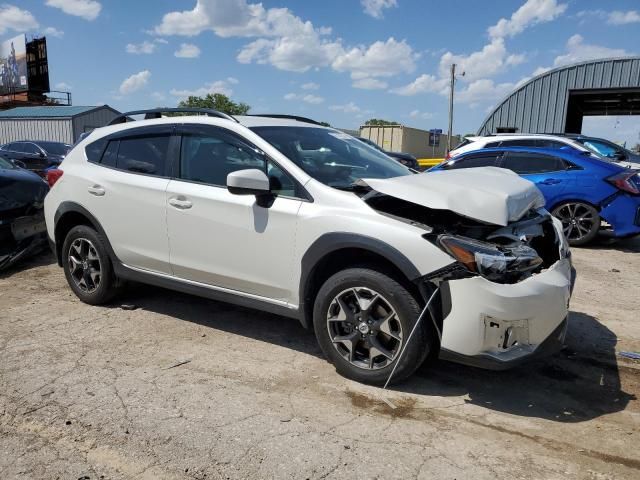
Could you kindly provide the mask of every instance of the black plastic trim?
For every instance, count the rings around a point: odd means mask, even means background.
[[[332,252],[349,248],[359,248],[379,255],[395,265],[411,282],[422,276],[413,263],[397,249],[380,240],[363,235],[352,233],[334,232],[322,235],[310,246],[301,259],[301,275],[299,289],[299,303],[300,319],[305,327],[309,327],[313,321],[305,315],[306,310],[305,305],[311,301],[308,290],[311,285],[315,269],[322,259]]]

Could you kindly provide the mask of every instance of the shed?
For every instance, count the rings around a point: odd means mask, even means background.
[[[120,113],[107,105],[100,106],[50,106],[18,107],[0,112],[0,143],[25,140],[53,141],[74,144],[81,134],[106,125]]]
[[[640,57],[627,57],[625,58],[597,59],[560,67],[544,72],[520,85],[500,103],[495,108],[487,117],[478,130],[478,135],[486,135],[494,133],[581,133],[584,116],[627,115],[640,115]]]
[[[430,131],[413,128],[397,124],[399,125],[384,125],[378,126],[366,125],[360,126],[360,136],[373,141],[384,150],[389,151],[408,153],[418,158],[442,158],[446,153],[446,135],[441,135],[437,145],[430,146],[429,141]],[[461,141],[459,136],[452,136],[452,146],[457,146]]]

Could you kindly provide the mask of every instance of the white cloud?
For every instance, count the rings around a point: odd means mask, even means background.
[[[496,38],[511,37],[523,32],[526,28],[539,23],[548,22],[553,20],[564,13],[567,8],[567,4],[561,4],[556,0],[527,0],[520,8],[513,13],[510,19],[501,18],[495,25],[489,27],[488,31],[491,38]]]
[[[397,7],[397,0],[361,0],[361,4],[364,10],[364,13],[373,17],[374,18],[379,19],[383,18],[383,10],[388,8]]]
[[[612,48],[584,43],[583,37],[578,34],[574,34],[567,42],[566,47],[567,53],[556,57],[554,61],[554,66],[558,66],[590,60],[602,58],[619,57],[628,56],[632,54],[623,49]]]
[[[162,101],[166,100],[166,96],[164,93],[155,91],[157,92],[152,92],[150,95],[151,98],[156,101]]]
[[[68,91],[72,89],[72,86],[64,82],[59,82],[54,85],[54,88],[57,90],[64,91]]]
[[[357,106],[354,102],[349,102],[349,103],[341,105],[333,105],[329,107],[330,110],[335,111],[340,111],[344,113],[359,113],[362,111],[361,108]]]
[[[154,42],[161,44],[167,44],[169,43],[166,39],[158,37],[154,39]]]
[[[434,118],[434,114],[429,112],[423,112],[417,109],[410,112],[409,115],[411,118],[420,119],[429,119]]]
[[[60,38],[64,36],[64,31],[59,30],[54,27],[48,27],[44,29],[42,33],[47,36],[52,37]]]
[[[153,31],[156,35],[173,35],[194,36],[209,30],[221,37],[255,38],[241,47],[236,59],[241,63],[269,64],[281,70],[297,72],[305,72],[311,69],[330,66],[339,71],[351,72],[354,78],[389,76],[402,72],[411,71],[415,68],[414,61],[417,56],[405,41],[399,42],[392,38],[366,46],[361,46],[345,49],[341,38],[330,38],[331,28],[317,27],[295,15],[287,8],[266,8],[260,3],[249,3],[245,0],[197,0],[194,9],[185,11],[176,11],[165,14],[161,22]]]
[[[542,74],[547,72],[547,71],[551,70],[551,67],[547,67],[541,66],[535,69],[532,75],[534,76],[534,77]]]
[[[505,63],[506,65],[510,66],[514,66],[519,65],[525,62],[526,62],[526,55],[524,54],[511,54],[506,58]]]
[[[148,41],[145,41],[139,44],[134,44],[130,43],[126,45],[126,53],[141,55],[139,54],[153,54],[156,48],[156,44]]]
[[[145,87],[148,83],[151,76],[151,71],[145,70],[138,73],[132,75],[125,79],[120,86],[119,89],[120,94],[125,95],[135,92]]]
[[[438,78],[433,75],[427,74],[422,74],[412,82],[402,87],[392,89],[391,92],[399,95],[410,96],[422,93],[432,93],[447,94],[449,87],[449,81],[445,78]]]
[[[322,97],[311,94],[303,94],[289,93],[284,95],[284,99],[290,101],[301,101],[312,104],[321,104],[326,100]]]
[[[363,79],[358,79],[353,82],[352,85],[355,88],[370,90],[380,89],[384,89],[388,87],[387,82],[381,80],[376,78],[361,78]]]
[[[80,17],[89,20],[94,20],[99,16],[102,6],[98,1],[92,0],[47,0],[46,3],[48,6],[60,9],[67,14]]]
[[[464,80],[471,81],[492,76],[504,70],[505,66],[514,65],[525,60],[523,55],[508,55],[503,38],[495,38],[480,50],[467,55],[458,55],[448,52],[442,55],[439,66],[439,73],[441,77],[445,77],[449,75],[450,67],[454,62],[457,66],[457,72],[465,74]]]
[[[515,84],[510,82],[497,84],[493,80],[487,79],[481,79],[470,83],[463,90],[456,91],[454,99],[458,103],[469,104],[472,108],[481,103],[485,103],[488,101],[495,101],[503,98],[514,89]]]
[[[415,68],[415,61],[418,56],[404,40],[398,42],[391,36],[386,42],[376,41],[368,47],[354,47],[335,58],[332,65],[336,71],[348,71],[355,80],[369,77],[386,77],[401,73],[411,73]]]
[[[607,23],[614,25],[622,25],[634,23],[640,23],[640,12],[633,10],[623,12],[625,11],[614,11],[609,14],[608,18]]]
[[[309,82],[302,85],[301,84],[301,89],[306,90],[317,90],[319,89],[319,85],[313,82]]]
[[[203,86],[199,88],[191,90],[187,89],[173,89],[169,92],[173,97],[184,98],[191,96],[205,96],[208,94],[213,94],[218,93],[230,96],[234,93],[229,84],[229,80],[219,80],[209,83],[207,83]]]
[[[21,9],[13,5],[3,4],[5,5],[0,6],[0,34],[3,34],[9,30],[12,30],[20,32],[26,31],[38,28],[39,25],[34,16],[29,11]]]
[[[200,48],[194,44],[184,43],[180,44],[180,49],[175,52],[174,51],[174,55],[179,58],[197,58],[200,56],[201,52]]]
[[[239,83],[239,80],[234,77],[227,77],[227,82],[234,85]]]

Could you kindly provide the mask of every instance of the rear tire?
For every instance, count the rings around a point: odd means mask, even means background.
[[[406,288],[386,274],[367,268],[351,268],[337,273],[328,279],[320,289],[315,299],[313,319],[315,333],[322,351],[340,374],[358,382],[379,386],[384,385],[396,363],[400,360],[390,384],[399,383],[414,373],[437,344],[429,334],[431,319],[425,316],[414,333],[409,344],[405,344],[422,310],[418,302]],[[400,358],[400,353],[404,347],[404,352]]]
[[[560,204],[551,213],[562,222],[564,233],[568,241],[571,246],[580,246],[591,242],[597,235],[601,225],[601,219],[598,212],[592,205],[577,201],[573,201]]]
[[[78,298],[85,303],[93,305],[100,305],[109,302],[118,292],[117,281],[105,243],[101,236],[92,228],[84,225],[79,225],[69,231],[64,241],[62,249],[62,259],[65,276],[69,285]]]

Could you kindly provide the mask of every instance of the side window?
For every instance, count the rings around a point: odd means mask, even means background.
[[[495,141],[497,142],[490,142],[486,144],[484,148],[494,148],[499,147],[501,143],[500,141]]]
[[[9,150],[10,150],[17,153],[23,153],[24,151],[24,144],[21,142],[15,142],[9,145]]]
[[[505,140],[501,142],[501,147],[536,147],[536,140],[532,139],[515,139],[513,140]]]
[[[613,157],[616,152],[616,149],[604,143],[596,141],[590,140],[584,142],[584,145],[602,155],[609,158]]]
[[[271,192],[277,195],[292,197],[299,197],[295,181],[277,165],[271,161],[268,161],[267,166],[267,174],[269,178]]]
[[[180,168],[180,178],[187,180],[199,182],[217,186],[226,186],[227,175],[235,171],[246,169],[255,169],[266,170],[264,156],[234,137],[224,132],[211,129],[207,131],[201,131],[187,132],[182,135]]]
[[[466,156],[452,163],[449,169],[453,169],[470,168],[492,166],[496,166],[497,162],[498,154],[494,153],[489,154],[477,154]]]
[[[162,176],[165,175],[166,168],[165,168],[170,139],[170,134],[150,134],[131,137],[127,137],[119,139],[119,145],[116,162],[116,168],[131,172]]]
[[[504,162],[504,167],[513,171],[519,174],[532,174],[550,172],[565,170],[566,166],[560,158],[545,155],[529,153],[509,152]]]
[[[117,140],[110,140],[108,144],[101,157],[100,163],[103,165],[115,168],[117,165],[117,157],[118,153],[119,141]]]
[[[536,141],[536,146],[540,148],[560,149],[561,148],[566,147],[567,145],[561,142],[555,140],[547,139],[539,139],[537,140]]]
[[[40,154],[41,152],[39,148],[35,145],[31,143],[23,143],[23,149],[22,151],[28,154]]]
[[[95,163],[99,163],[105,148],[108,142],[106,139],[100,139],[91,143],[85,147],[85,151],[88,161]]]

